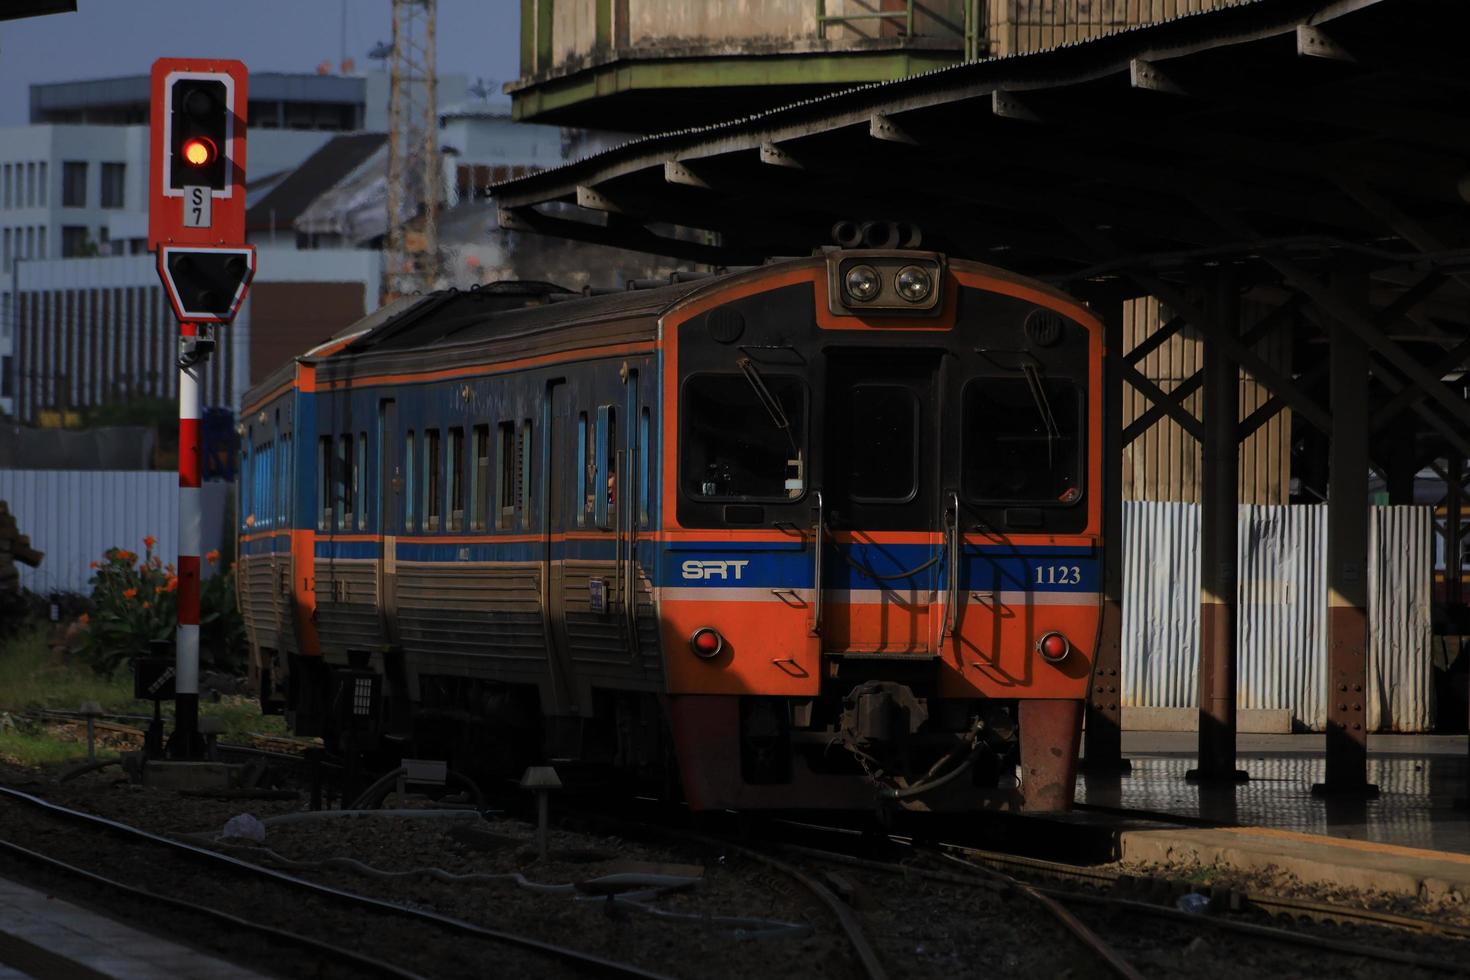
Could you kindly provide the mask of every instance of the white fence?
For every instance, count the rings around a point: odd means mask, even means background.
[[[1326,723],[1326,506],[1246,506],[1240,508],[1238,548],[1238,707],[1246,709],[1288,709],[1297,725],[1320,731]],[[1126,502],[1124,508],[1123,705],[1129,707],[1196,707],[1199,648],[1199,505],[1156,502]],[[1433,562],[1432,511],[1427,507],[1374,507],[1370,523],[1369,602],[1369,723],[1375,730],[1426,731],[1433,725],[1430,611]]]
[[[22,586],[38,593],[57,591],[89,592],[90,564],[115,545],[143,554],[143,537],[150,535],[158,539],[154,551],[167,563],[177,559],[178,517],[178,477],[176,473],[149,471],[0,470],[0,500],[7,501],[21,533],[29,535],[33,546],[46,554],[39,569],[19,566]],[[230,524],[225,513],[231,484],[207,483],[203,489],[203,550],[218,549]]]

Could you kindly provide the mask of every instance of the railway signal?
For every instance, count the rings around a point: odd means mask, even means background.
[[[174,686],[176,703],[175,731],[166,751],[175,758],[195,757],[202,747],[198,726],[199,608],[202,520],[200,498],[202,464],[200,382],[204,364],[215,347],[210,326],[230,323],[241,305],[255,269],[255,251],[244,235],[246,142],[247,70],[240,61],[166,58],[153,63],[151,93],[149,246],[157,254],[159,275],[179,322],[179,453],[180,533]]]

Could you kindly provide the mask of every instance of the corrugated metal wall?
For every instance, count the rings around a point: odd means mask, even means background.
[[[137,471],[86,471],[0,470],[0,500],[7,501],[21,533],[29,535],[34,547],[46,553],[42,565],[35,570],[20,565],[22,587],[41,593],[56,591],[89,592],[90,565],[109,547],[118,546],[143,554],[143,538],[150,534],[158,540],[154,552],[170,563],[177,559],[178,511],[178,476],[171,472]],[[204,487],[204,551],[221,547],[231,484],[207,483]]]
[[[1433,559],[1435,544],[1432,508],[1423,506],[1374,507],[1369,544],[1370,643],[1369,684],[1369,723],[1375,730],[1424,731],[1434,723],[1428,693],[1433,686],[1430,664]]]
[[[1200,498],[1201,446],[1174,420],[1164,417],[1123,449],[1123,499],[1197,502]],[[1290,409],[1283,409],[1254,431],[1240,446],[1238,491],[1241,502],[1257,504],[1286,504],[1289,492],[1290,436],[1292,417]],[[1198,333],[1187,324],[1137,363],[1138,370],[1166,393],[1172,392],[1203,368],[1203,343]],[[1132,351],[1168,322],[1172,314],[1151,297],[1125,303],[1123,317],[1124,350]],[[1290,374],[1292,327],[1284,322],[1251,346],[1255,351],[1284,373]],[[1245,419],[1269,400],[1270,391],[1244,371],[1240,372],[1239,418]],[[1129,425],[1153,406],[1145,395],[1126,383],[1123,388],[1123,426]],[[1272,306],[1264,302],[1246,302],[1242,308],[1243,332],[1270,314]],[[1182,406],[1197,418],[1202,418],[1202,392],[1198,389],[1185,399]]]
[[[1238,707],[1289,710],[1298,724],[1319,731],[1326,722],[1326,506],[1241,506],[1239,540]],[[1128,707],[1196,707],[1199,646],[1199,507],[1189,503],[1127,502],[1123,506],[1124,589],[1123,626],[1123,704]],[[1370,530],[1370,723],[1376,730],[1425,731],[1434,725],[1430,670],[1431,510],[1425,507],[1373,507]]]

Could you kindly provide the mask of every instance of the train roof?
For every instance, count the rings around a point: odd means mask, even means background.
[[[557,290],[564,298],[552,303],[543,294],[541,303],[527,305],[524,293],[514,305],[507,304],[508,295],[485,291],[435,293],[397,319],[320,362],[318,378],[333,378],[340,372],[359,372],[366,369],[407,371],[431,369],[452,349],[456,358],[486,358],[530,356],[601,344],[648,340],[655,336],[658,317],[683,298],[711,284],[728,280],[731,276],[716,276],[646,288],[628,289],[585,297]]]

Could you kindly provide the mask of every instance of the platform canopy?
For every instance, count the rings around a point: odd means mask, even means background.
[[[716,264],[746,264],[776,255],[801,255],[828,243],[836,220],[903,220],[921,227],[924,246],[1058,279],[1096,276],[1122,264],[1156,264],[1260,250],[1354,249],[1376,260],[1411,254],[1457,261],[1470,242],[1466,200],[1470,192],[1470,4],[1449,0],[1254,0],[1044,51],[970,63],[893,82],[867,86],[716,125],[638,139],[595,156],[494,187],[505,226]]]

